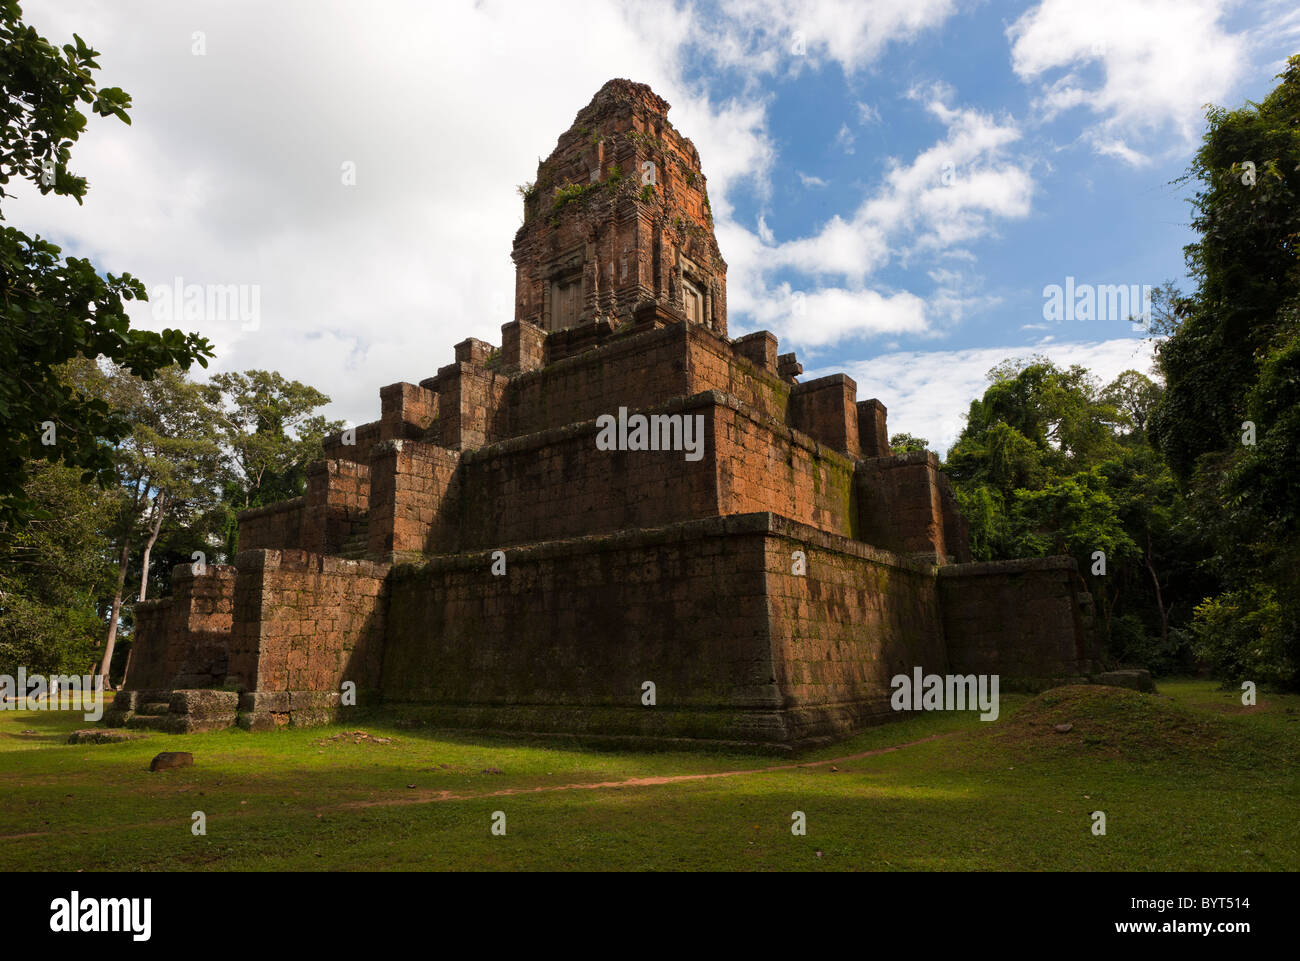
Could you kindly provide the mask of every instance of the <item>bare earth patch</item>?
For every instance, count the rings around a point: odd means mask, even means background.
[[[376,737],[364,731],[358,730],[349,732],[341,732],[328,738],[324,738],[315,742],[319,745],[324,745],[333,742],[341,742],[383,744],[391,743],[394,739],[386,737]]]

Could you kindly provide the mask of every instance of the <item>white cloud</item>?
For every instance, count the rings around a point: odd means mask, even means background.
[[[1044,0],[1007,27],[1013,69],[1022,80],[1040,85],[1036,105],[1046,119],[1076,107],[1084,107],[1097,117],[1083,135],[1098,153],[1114,156],[1132,165],[1148,161],[1146,150],[1183,150],[1197,138],[1206,102],[1222,103],[1249,65],[1247,37],[1230,32],[1222,22],[1232,4],[1227,0],[1092,0],[1088,4],[1069,0]]]
[[[836,136],[836,144],[845,153],[851,155],[855,152],[854,147],[855,137],[849,129],[847,123],[843,123]]]
[[[257,331],[243,331],[237,318],[172,324],[207,335],[218,348],[217,370],[269,367],[322,388],[334,398],[329,414],[359,423],[378,416],[378,386],[401,380],[418,382],[452,360],[452,344],[472,335],[496,343],[510,315],[514,277],[509,248],[522,211],[514,185],[533,179],[537,163],[606,80],[621,76],[648,83],[674,105],[669,118],[700,148],[717,219],[730,221],[730,193],[747,182],[763,193],[773,157],[762,98],[712,99],[706,87],[681,80],[683,43],[701,32],[692,9],[655,3],[357,4],[337,2],[159,4],[127,0],[109,6],[73,1],[25,8],[26,19],[57,44],[77,33],[101,51],[100,83],[121,86],[133,96],[132,126],[94,117],[73,152],[73,169],[91,180],[85,206],[23,189],[5,208],[7,222],[64,244],[66,254],[91,257],[100,269],[135,274],[150,288],[174,283],[260,285],[261,319]],[[144,303],[132,315],[140,327],[161,328]],[[342,186],[340,165],[356,163],[356,186]],[[206,55],[190,53],[195,30],[205,32]]]
[[[857,227],[892,238],[905,238],[900,252],[947,249],[987,234],[996,218],[1019,218],[1028,215],[1034,185],[1026,166],[1008,159],[1004,149],[1021,136],[1016,124],[1009,120],[1000,121],[974,109],[952,109],[940,100],[930,101],[925,107],[948,126],[946,136],[906,164],[894,163],[886,174],[883,185],[861,205],[853,221]]]
[[[911,41],[945,22],[956,11],[953,0],[731,0],[723,0],[722,9],[726,21],[720,25],[725,48],[731,55],[731,63],[752,72],[771,72],[781,64],[810,62],[815,66],[828,59],[850,74],[870,65],[890,43]],[[805,56],[793,57],[790,51],[795,34],[802,35],[806,49]]]
[[[906,432],[929,439],[930,447],[944,456],[961,431],[971,401],[982,396],[987,386],[986,373],[1006,358],[1042,354],[1063,368],[1075,363],[1087,368],[1105,384],[1128,368],[1149,374],[1153,361],[1151,344],[1141,339],[1118,339],[1099,342],[1040,343],[1029,347],[984,347],[954,350],[888,353],[841,367],[857,382],[859,399],[878,398],[887,407],[889,433]],[[829,369],[807,371],[807,378],[833,372]]]
[[[705,15],[686,3],[559,4],[357,5],[287,0],[268,9],[236,4],[159,5],[128,0],[110,6],[72,0],[25,10],[30,21],[59,43],[75,30],[103,51],[101,81],[126,88],[135,98],[132,127],[94,117],[73,153],[74,169],[92,180],[86,205],[26,194],[5,209],[9,222],[50,237],[114,273],[129,270],[150,286],[174,282],[260,284],[263,316],[257,331],[241,331],[238,320],[180,324],[216,341],[219,369],[270,367],[324,389],[336,399],[329,412],[357,423],[377,417],[379,385],[427,377],[451,360],[452,344],[472,335],[495,343],[509,318],[514,276],[508,252],[522,212],[516,191],[598,88],[614,75],[648,83],[674,105],[669,119],[698,145],[709,182],[718,239],[728,263],[733,336],[743,315],[814,356],[867,337],[933,336],[993,303],[969,268],[974,242],[994,236],[1000,222],[1026,217],[1036,190],[1029,163],[1012,153],[1022,132],[1014,119],[960,106],[956,91],[940,82],[907,93],[941,128],[932,146],[891,162],[854,208],[833,213],[809,235],[781,238],[762,219],[737,221],[733,203],[743,188],[766,200],[777,151],[767,127],[772,95],[752,85],[724,100],[697,77],[720,64],[771,73],[789,64],[788,36],[797,29],[807,36],[809,63],[834,62],[850,72],[868,65],[888,43],[911,41],[949,18],[954,4],[937,0],[873,3],[734,0]],[[899,291],[878,281],[883,267],[924,257],[931,288]],[[1037,22],[1022,19],[1026,78],[1047,73]],[[954,353],[897,354],[911,379],[929,383],[920,364],[956,362]],[[340,185],[340,163],[357,163],[357,186]],[[206,33],[207,55],[191,55],[191,33]],[[1058,90],[1060,101],[1089,94],[1083,82]],[[914,395],[903,378],[880,398]],[[829,180],[798,172],[804,188],[827,187]],[[859,103],[858,122],[875,123],[879,111]],[[144,326],[158,328],[145,304],[135,317]],[[934,435],[922,420],[895,428]]]
[[[925,334],[927,326],[925,301],[911,292],[883,293],[875,290],[826,287],[808,292],[793,290],[783,283],[752,304],[750,309],[756,328],[783,332],[792,326],[799,336],[789,338],[792,342],[814,349],[843,343],[861,336],[868,330],[873,334]]]
[[[952,107],[943,99],[953,91],[935,86],[912,92],[925,110],[946,126],[945,136],[907,163],[893,161],[882,181],[848,218],[834,214],[814,234],[777,243],[720,225],[718,234],[729,261],[729,310],[747,314],[752,325],[766,327],[793,345],[816,348],[863,337],[901,333],[924,334],[959,321],[967,312],[997,302],[978,295],[971,277],[956,286],[950,276],[931,275],[937,286],[924,299],[914,293],[873,290],[868,282],[893,259],[939,255],[956,260],[972,258],[962,246],[992,233],[998,220],[1026,217],[1035,188],[1027,165],[1009,158],[1007,150],[1021,135],[1015,123],[971,109]],[[808,278],[808,312],[798,319],[783,311],[791,282],[785,275],[792,271]]]
[[[863,102],[858,102],[857,107],[859,114],[859,122],[863,126],[881,122],[881,116],[877,108],[870,104]]]

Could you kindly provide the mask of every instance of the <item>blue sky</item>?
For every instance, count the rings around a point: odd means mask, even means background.
[[[1198,143],[1205,102],[1233,105],[1266,95],[1286,56],[1300,50],[1300,13],[1291,3],[1194,0],[988,3],[957,0],[721,0],[715,3],[294,2],[27,2],[28,19],[59,43],[75,30],[101,51],[102,79],[134,95],[132,127],[93,118],[72,165],[92,182],[86,205],[26,193],[6,210],[9,221],[155,286],[237,284],[258,291],[258,322],[210,312],[179,319],[140,304],[137,323],[199,329],[218,345],[218,369],[273,367],[328,391],[333,415],[358,423],[376,418],[380,385],[423,379],[451,360],[451,345],[471,335],[497,343],[511,304],[510,240],[522,214],[516,191],[603,82],[617,75],[648,83],[673,105],[669,119],[699,147],[728,274],[731,335],[766,327],[799,354],[809,376],[844,369],[890,409],[890,429],[924,435],[942,453],[989,369],[1005,357],[1042,353],[1061,363],[1084,363],[1106,380],[1126,368],[1149,369],[1151,348],[1123,317],[1045,322],[1043,289],[1048,284],[1185,285],[1182,248],[1190,239],[1187,185],[1176,185]],[[339,176],[345,163],[357,172],[351,185]]]
[[[1014,150],[1033,174],[1033,205],[1025,215],[997,219],[966,261],[945,257],[918,257],[892,261],[872,276],[885,287],[919,292],[937,286],[930,273],[938,267],[962,274],[972,299],[971,313],[958,324],[936,319],[939,330],[888,338],[905,350],[931,347],[937,331],[950,349],[1023,341],[1022,324],[1039,322],[1045,282],[1060,282],[1066,273],[1097,283],[1158,283],[1170,278],[1185,284],[1182,246],[1191,240],[1186,187],[1170,183],[1185,171],[1189,145],[1170,151],[1157,142],[1146,163],[1135,164],[1097,153],[1082,137],[1084,107],[1040,123],[1032,123],[1035,88],[1016,78],[1004,32],[1030,5],[999,4],[973,7],[908,43],[891,45],[869,69],[847,74],[837,62],[774,77],[768,86],[770,131],[777,150],[769,196],[747,188],[734,192],[736,220],[757,225],[759,216],[777,238],[814,234],[831,216],[854,208],[894,163],[905,163],[942,137],[945,125],[918,102],[917,92],[946,86],[948,103],[977,110],[1015,126],[1020,134]],[[727,70],[711,85],[718,91],[743,89],[744,79]],[[1242,90],[1244,96],[1262,96],[1271,85],[1262,74]],[[1056,336],[1106,336],[1128,325],[1109,330],[1057,331]],[[796,286],[808,285],[808,278],[790,270],[778,275]],[[1096,63],[1081,72],[1097,74]]]

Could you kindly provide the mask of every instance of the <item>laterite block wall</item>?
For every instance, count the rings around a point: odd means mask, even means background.
[[[770,598],[777,680],[791,707],[791,738],[847,734],[868,721],[892,717],[890,678],[921,665],[927,673],[946,673],[948,661],[934,575],[931,567],[843,538],[831,536],[774,517],[774,536],[767,541]],[[806,559],[806,574],[795,574],[791,555],[802,550]]]
[[[181,564],[172,569],[172,596],[163,599],[139,602],[134,607],[135,620],[129,669],[122,687],[135,690],[220,685],[225,679],[230,646],[236,577],[236,567],[223,565],[208,566],[202,575],[195,575],[192,564]]]
[[[316,555],[301,550],[267,551],[242,551],[237,558],[238,577],[235,594],[235,614],[231,640],[230,675],[247,689],[262,692],[302,691],[337,692],[343,680],[353,681],[361,692],[377,689],[384,641],[384,583],[388,565]]]
[[[1091,595],[1085,590],[1072,557],[1046,558],[952,565],[939,569],[938,581],[950,661],[955,673],[998,673],[1006,680],[1028,682],[1072,677],[1079,678],[1099,671],[1092,621]]]

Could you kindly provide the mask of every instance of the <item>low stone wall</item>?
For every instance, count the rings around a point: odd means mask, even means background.
[[[172,597],[136,603],[134,610],[135,621],[129,667],[122,686],[127,689],[196,688],[223,684],[227,672],[236,578],[235,567],[223,565],[207,566],[203,574],[196,575],[190,563],[175,566],[171,574]]]
[[[851,535],[857,518],[852,503],[853,463],[845,457],[763,415],[731,396],[711,391],[642,411],[646,414],[704,418],[702,459],[688,462],[683,451],[603,451],[596,448],[597,426],[594,420],[511,440],[461,455],[458,514],[442,540],[433,538],[442,551],[504,548],[515,544],[648,527],[721,515],[770,511],[832,532]],[[444,524],[446,515],[432,502],[423,513]],[[402,542],[419,543],[417,533]]]
[[[857,528],[853,499],[854,463],[845,456],[815,441],[812,437],[766,417],[730,396],[714,394],[716,404],[711,442],[714,446],[718,489],[717,514],[768,512],[833,533],[851,537]]]
[[[678,324],[662,329],[628,336],[512,379],[506,395],[506,435],[490,438],[488,442],[540,432],[554,426],[590,421],[603,413],[616,412],[619,406],[646,408],[689,393],[686,372],[686,325]]]
[[[384,702],[428,706],[425,715],[448,724],[576,733],[781,741],[780,694],[773,685],[764,591],[762,526],[719,518],[650,530],[579,538],[506,550],[506,574],[494,576],[490,554],[458,555],[393,568],[387,646],[382,675]],[[644,682],[655,684],[656,706],[642,705]]]
[[[501,402],[505,417],[496,421],[498,432],[488,432],[487,444],[539,432],[556,426],[584,422],[623,406],[636,409],[659,405],[679,397],[714,391],[730,394],[767,417],[787,422],[792,384],[738,353],[727,338],[697,325],[671,323],[663,328],[612,334],[604,344],[512,378]],[[441,374],[427,383],[437,388],[450,374]],[[563,331],[560,338],[578,331]]]
[[[866,459],[857,463],[855,480],[860,537],[866,542],[911,555],[925,555],[942,563],[950,558],[958,562],[970,561],[968,527],[958,511],[947,479],[941,472],[937,456],[928,450]]]
[[[819,442],[854,459],[859,459],[862,455],[860,444],[855,381],[843,374],[835,374],[796,385],[791,392],[788,419],[790,425],[813,437]]]
[[[766,544],[768,596],[777,682],[785,698],[790,739],[844,735],[866,724],[895,717],[889,702],[891,677],[922,667],[925,673],[946,674],[948,662],[933,566],[774,517]]]
[[[299,548],[315,553],[336,554],[352,535],[364,533],[370,495],[370,467],[348,460],[333,459],[314,462],[307,470],[307,492],[298,542],[281,544],[265,543],[250,548],[241,541],[240,549],[256,549]]]
[[[218,730],[235,726],[239,694],[233,691],[206,689],[166,689],[134,689],[118,691],[103,720],[110,726],[153,730],[181,734]]]
[[[240,550],[278,549],[299,549],[302,545],[304,511],[307,498],[299,497],[290,500],[240,512],[238,516]]]
[[[1064,679],[1082,680],[1100,670],[1093,628],[1092,601],[1070,556],[952,565],[939,569],[939,591],[950,664],[955,673],[999,674],[1014,686],[1033,687]]]
[[[718,395],[700,395],[648,410],[674,417],[704,417],[703,458],[688,462],[683,451],[602,451],[596,445],[598,430],[594,420],[507,441],[462,455],[458,524],[460,550],[492,549],[514,544],[636,528],[716,514],[716,445],[713,433],[713,415]]]
[[[368,551],[375,555],[435,553],[455,550],[459,537],[458,527],[459,453],[428,443],[394,440],[376,445],[372,461],[368,518]]]
[[[347,460],[363,465],[368,465],[371,448],[383,438],[384,425],[382,420],[359,425],[350,431],[346,430],[327,436],[323,441],[323,454],[326,459],[338,459]],[[352,440],[349,445],[344,440]]]
[[[389,566],[366,561],[354,561],[297,551],[242,551],[237,558],[238,578],[229,674],[245,690],[267,695],[298,691],[337,695],[344,680],[355,683],[360,701],[378,688],[384,638],[385,584]],[[315,708],[322,698],[305,698]]]
[[[707,391],[718,391],[734,397],[764,417],[788,424],[790,400],[792,385],[776,374],[776,338],[765,331],[757,332],[765,336],[763,345],[742,343],[739,350],[751,350],[760,360],[742,353],[725,338],[692,324],[686,331],[688,381],[684,393],[695,394]]]
[[[688,738],[793,746],[844,733],[865,721],[888,715],[888,676],[918,664],[940,671],[945,661],[932,569],[766,513],[683,522],[666,527],[530,545],[506,551],[506,574],[493,575],[490,553],[444,557],[393,568],[382,686],[385,705],[447,725],[663,739]],[[804,549],[810,561],[806,576],[791,574],[791,552]],[[656,705],[643,705],[643,684],[654,683]]]

